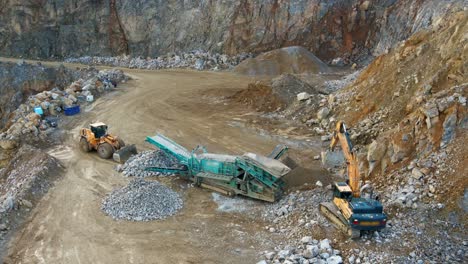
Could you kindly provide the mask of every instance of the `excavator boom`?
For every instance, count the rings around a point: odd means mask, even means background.
[[[358,166],[357,158],[344,123],[341,121],[337,123],[330,145],[330,150],[333,151],[338,143],[340,143],[346,161],[348,178],[348,182],[335,182],[333,192],[333,202],[320,203],[320,212],[331,221],[334,225],[352,238],[356,238],[360,236],[360,231],[373,231],[383,229],[386,225],[387,216],[383,212],[383,208],[380,202],[374,199],[360,198],[360,176]]]
[[[348,183],[352,191],[353,197],[360,198],[360,190],[359,186],[360,176],[358,169],[358,164],[356,154],[354,153],[353,146],[350,140],[348,132],[347,133],[345,124],[341,121],[337,122],[335,131],[334,131],[330,146],[332,152],[336,146],[339,142],[343,151],[346,160],[349,183]]]

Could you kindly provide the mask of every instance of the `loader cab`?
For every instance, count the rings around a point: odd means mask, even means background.
[[[94,123],[90,125],[90,128],[95,137],[96,138],[100,138],[106,135],[107,133],[108,126],[106,124],[102,123]]]
[[[348,201],[352,199],[352,191],[348,184],[344,182],[336,182],[334,185],[333,192],[333,196],[340,199],[348,200]]]

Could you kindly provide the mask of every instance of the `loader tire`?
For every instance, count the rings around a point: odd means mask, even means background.
[[[91,151],[91,148],[86,138],[82,137],[80,140],[79,145],[81,150],[86,153]]]
[[[108,143],[104,143],[100,145],[99,146],[97,150],[99,157],[100,157],[104,159],[108,159],[112,157],[114,152],[114,150],[112,146]]]
[[[117,140],[119,144],[119,148],[121,148],[125,147],[125,142],[120,138],[117,139]]]

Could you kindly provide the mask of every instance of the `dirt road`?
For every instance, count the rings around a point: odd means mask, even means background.
[[[237,127],[227,125],[234,115],[238,120],[246,111],[242,109],[228,108],[222,104],[210,104],[213,99],[206,95],[200,99],[200,90],[213,89],[238,89],[245,86],[249,80],[231,74],[184,71],[128,71],[134,79],[116,92],[98,100],[72,123],[69,136],[64,144],[49,152],[63,162],[67,169],[66,174],[40,202],[22,228],[11,242],[6,259],[6,263],[252,263],[258,260],[258,252],[268,247],[270,234],[255,235],[264,232],[260,221],[238,214],[218,213],[209,191],[196,188],[188,188],[184,181],[165,180],[184,196],[185,206],[179,214],[166,220],[141,223],[113,221],[100,210],[101,199],[113,189],[125,185],[128,180],[113,170],[113,162],[100,160],[96,155],[85,155],[75,148],[77,130],[90,122],[99,120],[108,124],[111,130],[123,136],[127,142],[136,143],[139,149],[152,148],[143,142],[145,137],[161,131],[189,149],[200,143],[206,145],[209,150],[230,153],[242,153],[246,151],[268,154],[277,142],[253,133],[244,133]]]

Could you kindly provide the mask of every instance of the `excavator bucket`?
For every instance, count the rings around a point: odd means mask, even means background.
[[[321,152],[321,157],[323,166],[328,168],[332,168],[341,167],[345,162],[345,158],[342,152],[340,151],[334,151],[329,150]]]
[[[117,162],[122,164],[126,162],[131,156],[137,154],[137,150],[135,145],[128,145],[114,152],[113,156],[113,160]]]

